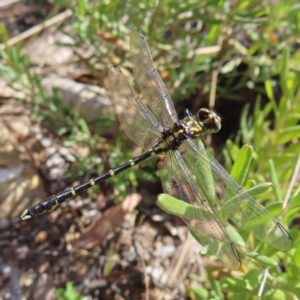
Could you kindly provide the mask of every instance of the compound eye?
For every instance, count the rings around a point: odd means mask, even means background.
[[[207,132],[214,133],[218,132],[221,128],[221,121],[219,117],[216,113],[205,108],[201,108],[197,113],[197,116],[200,122],[202,122],[206,127]]]
[[[211,120],[211,129],[212,133],[218,132],[221,128],[221,121],[219,116],[218,116],[214,113],[213,113],[214,115],[212,119]]]
[[[200,121],[204,121],[205,123],[205,119],[206,121],[209,117],[210,110],[209,112],[209,110],[205,108],[202,108],[198,110],[197,115],[197,116]]]

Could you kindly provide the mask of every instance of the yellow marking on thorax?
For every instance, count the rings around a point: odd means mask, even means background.
[[[95,181],[92,179],[90,179],[90,183],[93,187],[95,185]]]
[[[166,141],[163,141],[159,143],[159,144],[155,149],[155,151],[162,149],[164,150],[168,148],[168,145]]]
[[[195,139],[200,137],[203,130],[202,128],[197,121],[193,120],[190,120],[183,124],[185,130],[191,137]]]
[[[72,188],[71,187],[71,192],[73,196],[76,196],[76,191]]]
[[[173,135],[170,136],[166,138],[168,139],[165,140],[167,144],[172,143],[170,142],[174,141],[174,139],[175,139]]]
[[[184,130],[182,129],[180,130],[179,130],[176,132],[174,132],[174,136],[177,138],[182,134],[184,133]]]
[[[115,174],[113,170],[110,170],[109,172],[111,176],[111,177],[115,176]]]
[[[133,159],[129,160],[129,162],[132,167],[136,165],[135,164],[133,160],[131,160]]]
[[[160,142],[153,150],[157,152],[157,151],[162,150],[168,150],[174,141],[175,140],[181,136],[185,131],[184,129],[181,129],[172,133],[164,139],[160,141]],[[155,155],[155,154],[156,153],[152,154]]]

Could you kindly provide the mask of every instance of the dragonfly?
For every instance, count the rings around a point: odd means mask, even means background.
[[[221,119],[214,111],[204,108],[200,108],[195,116],[187,109],[185,118],[179,119],[170,96],[159,74],[154,65],[150,51],[144,35],[139,29],[131,33],[130,42],[130,57],[132,65],[134,79],[143,94],[142,99],[127,80],[121,69],[117,65],[109,68],[106,80],[106,85],[117,116],[123,129],[129,138],[139,146],[146,150],[143,154],[101,175],[68,190],[49,197],[24,211],[21,216],[22,220],[26,220],[54,210],[60,204],[73,198],[80,193],[140,163],[158,155],[162,155],[162,159],[158,165],[158,172],[165,193],[175,198],[190,204],[196,208],[190,218],[182,218],[190,230],[197,233],[197,239],[203,245],[208,246],[208,250],[222,261],[228,269],[237,270],[241,267],[241,260],[235,245],[226,230],[215,208],[210,205],[212,200],[220,205],[219,209],[234,223],[239,227],[247,231],[259,240],[279,250],[286,251],[292,247],[292,240],[286,229],[260,204],[245,191],[240,186],[205,148],[200,146],[199,142],[203,139],[204,135],[218,132],[221,128]],[[215,186],[206,183],[207,176],[211,177]]]

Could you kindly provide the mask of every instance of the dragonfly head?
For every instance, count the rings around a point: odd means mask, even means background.
[[[197,120],[200,126],[202,126],[204,131],[207,133],[214,133],[218,132],[221,128],[221,120],[219,116],[214,112],[205,108],[202,108],[198,110],[197,115]]]

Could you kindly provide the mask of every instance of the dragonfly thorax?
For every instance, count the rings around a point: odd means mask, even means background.
[[[188,111],[190,110],[186,110],[186,114],[187,116],[181,123],[186,135],[190,136],[193,139],[197,139],[202,138],[205,134],[210,133],[214,133],[218,132],[221,128],[221,122],[219,116],[218,117],[216,113],[205,108],[202,108],[198,111],[196,116],[194,116]]]
[[[172,128],[163,131],[160,143],[158,149],[163,150],[176,150],[180,146],[182,142],[188,138],[197,139],[195,140],[202,138],[205,134],[210,133],[214,133],[219,131],[221,127],[220,119],[214,112],[204,108],[203,108],[198,111],[196,116],[193,116],[187,109],[186,112],[187,117],[180,121],[176,122]]]
[[[193,119],[188,120],[184,119],[181,123],[184,129],[185,134],[193,139],[198,139],[202,137],[204,133],[203,131],[203,127],[199,124],[197,120]]]
[[[186,139],[186,133],[184,128],[182,124],[183,123],[179,121],[175,123],[173,127],[167,130],[163,130],[161,140],[159,143],[159,148],[165,150],[176,150],[181,145],[182,141]]]

